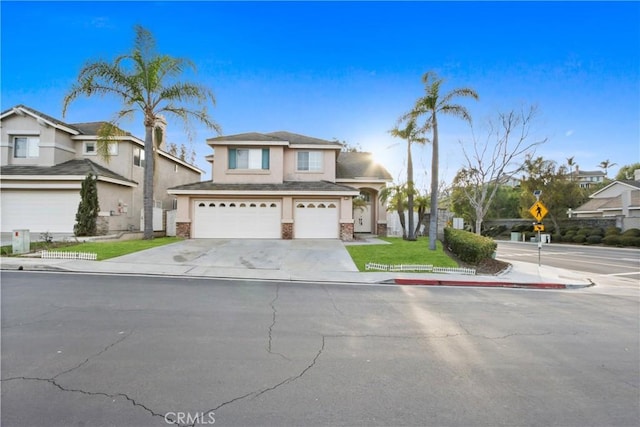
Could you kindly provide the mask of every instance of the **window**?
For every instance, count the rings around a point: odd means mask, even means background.
[[[323,169],[322,163],[323,157],[323,153],[320,151],[299,151],[297,154],[297,171],[322,171]]]
[[[35,158],[39,156],[39,137],[14,137],[14,158]]]
[[[96,154],[97,147],[95,141],[85,141],[83,145],[83,153],[88,155],[92,155]]]
[[[140,148],[134,148],[133,153],[133,161],[134,165],[142,167],[146,166],[145,165],[145,161],[144,150]]]
[[[268,147],[263,149],[229,149],[229,169],[239,169],[262,170],[269,170],[269,151]]]

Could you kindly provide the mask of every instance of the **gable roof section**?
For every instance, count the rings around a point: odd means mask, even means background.
[[[288,145],[292,146],[297,145],[325,147],[329,147],[335,149],[340,149],[343,145],[336,141],[330,141],[289,132],[283,131],[264,133],[253,132],[216,137],[207,139],[208,144],[232,142],[254,142],[278,145]]]
[[[119,181],[125,185],[136,186],[137,182],[128,179],[106,168],[95,163],[89,159],[76,159],[48,167],[43,166],[9,165],[0,167],[0,175],[4,180],[10,177],[14,179],[25,179],[25,177],[42,176],[61,177],[59,178],[74,176],[72,177],[85,176],[90,173],[97,176],[111,180]]]
[[[3,119],[14,114],[22,115],[26,114],[36,119],[39,123],[57,128],[73,135],[81,134],[81,131],[73,126],[63,122],[50,116],[29,107],[20,104],[5,111],[0,114],[0,119]]]
[[[583,213],[600,212],[608,210],[622,210],[623,206],[622,195],[617,195],[619,196],[604,198],[593,198],[585,203],[572,211],[579,213]],[[629,209],[640,209],[640,189],[630,191],[630,202]]]
[[[589,197],[593,198],[597,198],[599,194],[612,187],[618,185],[622,185],[626,187],[630,190],[640,189],[640,181],[626,180],[619,181],[614,181],[597,191],[590,195]]]
[[[287,194],[310,195],[319,193],[323,194],[332,193],[335,195],[358,195],[359,191],[351,187],[333,183],[326,181],[286,181],[282,183],[271,183],[267,184],[249,183],[238,184],[228,183],[215,183],[211,181],[205,181],[174,187],[167,190],[171,194],[201,194],[205,195],[222,194],[233,194],[278,195]]]
[[[371,153],[363,152],[342,152],[338,155],[336,167],[336,180],[361,180],[366,178],[376,180],[393,181],[390,173],[381,165],[375,162]]]

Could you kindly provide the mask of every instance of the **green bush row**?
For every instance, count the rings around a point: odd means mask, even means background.
[[[445,239],[445,243],[450,250],[459,258],[463,261],[468,263],[477,264],[483,260],[491,258],[497,248],[497,244],[493,239],[475,234],[467,231],[450,228],[445,228],[444,233]]]

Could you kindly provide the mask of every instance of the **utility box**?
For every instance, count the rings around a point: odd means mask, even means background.
[[[30,234],[29,230],[13,230],[12,245],[12,254],[22,254],[30,252]]]
[[[511,232],[511,241],[521,241],[522,239],[522,233],[518,232]]]

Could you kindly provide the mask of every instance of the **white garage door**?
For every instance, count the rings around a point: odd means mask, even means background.
[[[338,201],[295,201],[294,238],[339,238],[339,226]]]
[[[27,229],[31,232],[43,232],[72,233],[75,222],[75,217],[80,199],[79,190],[46,190],[22,191],[2,190],[1,195],[1,223],[3,232],[9,232],[15,229]]]
[[[281,202],[277,201],[233,200],[195,200],[194,213],[193,238],[281,238]]]

